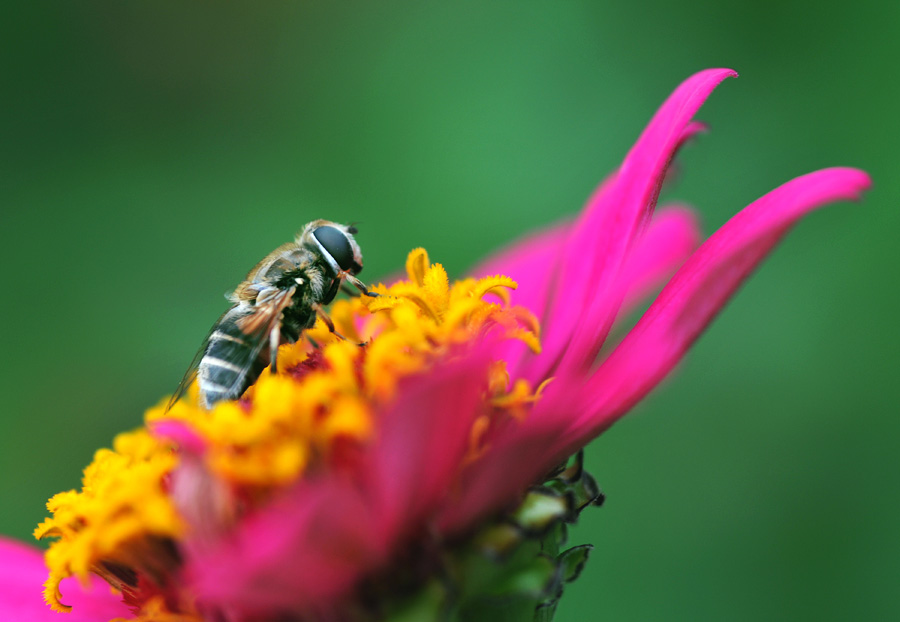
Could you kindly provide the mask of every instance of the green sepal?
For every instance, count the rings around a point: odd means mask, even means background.
[[[487,597],[504,597],[512,595],[538,598],[542,598],[554,587],[557,580],[557,565],[555,561],[543,556],[537,556],[518,567],[497,577],[497,581],[485,587],[482,592]]]
[[[569,465],[558,468],[542,486],[551,489],[570,497],[572,504],[570,515],[566,520],[571,523],[575,521],[582,510],[590,505],[601,506],[606,499],[595,480],[583,467],[583,450],[576,454]]]
[[[460,570],[464,579],[463,588],[454,620],[517,621],[530,619],[538,605],[558,592],[560,580],[559,566],[557,561],[539,553],[539,549],[532,543],[526,543],[510,556],[503,560],[489,559],[476,554],[468,556]]]
[[[558,560],[561,572],[561,577],[564,582],[569,583],[577,579],[580,575],[589,557],[590,553],[593,548],[592,544],[585,544],[570,548],[559,555]]]

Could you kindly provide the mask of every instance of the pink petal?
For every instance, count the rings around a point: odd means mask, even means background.
[[[692,117],[715,87],[724,79],[737,74],[729,69],[711,69],[696,74],[680,85],[661,107],[627,156],[611,183],[605,184],[590,200],[565,244],[559,266],[559,284],[547,294],[554,302],[544,340],[545,356],[526,374],[533,379],[549,376],[556,364],[570,370],[583,370],[593,361],[608,332],[621,301],[615,298],[615,284],[630,247],[652,212],[668,165],[677,149],[687,138],[703,128],[690,122]]]
[[[488,451],[464,470],[452,502],[445,505],[436,516],[435,522],[440,532],[450,535],[467,530],[481,518],[511,506],[518,501],[527,487],[539,481],[559,460],[548,452],[561,432],[560,423],[547,417],[522,424],[517,423],[502,427],[494,432],[487,441]]]
[[[207,447],[207,443],[205,439],[185,422],[172,419],[161,419],[149,423],[148,427],[152,434],[158,438],[171,441],[177,444],[181,450],[196,455],[202,455],[205,451]]]
[[[459,471],[459,466],[469,448],[471,431],[475,419],[484,412],[483,398],[489,360],[487,353],[493,344],[487,343],[482,351],[466,354],[462,360],[435,369],[429,374],[403,386],[397,400],[381,418],[378,437],[367,466],[373,498],[378,500],[382,540],[391,543],[426,516],[447,494]]]
[[[699,243],[700,233],[696,216],[689,207],[674,205],[662,207],[654,214],[646,231],[639,239],[630,253],[617,281],[615,297],[625,298],[619,315],[625,315],[657,288],[680,267]],[[571,226],[570,222],[562,222],[520,240],[510,247],[497,253],[472,271],[472,276],[479,277],[500,274],[511,276],[518,282],[518,289],[511,294],[512,304],[524,306],[539,315],[545,302],[547,284],[552,275],[555,262]],[[495,357],[508,361],[510,369],[515,369],[519,361],[530,352],[525,345],[517,341],[509,341],[499,347]]]
[[[625,297],[624,306],[631,307],[650,293],[682,264],[699,243],[700,235],[696,214],[687,206],[669,205],[663,207],[653,216],[646,233],[636,242],[636,247],[629,255],[618,280]],[[545,302],[543,290],[552,274],[555,261],[570,231],[571,222],[564,221],[527,236],[489,258],[470,272],[476,278],[500,274],[511,276],[519,285],[511,295],[513,304],[524,306],[539,315]]]
[[[798,219],[810,211],[830,202],[856,199],[871,185],[867,173],[851,168],[831,168],[797,178],[772,191],[740,212],[704,243],[671,280],[635,327],[591,378],[583,391],[583,404],[576,412],[583,413],[571,426],[563,442],[562,455],[582,445],[608,427],[648,393],[671,370],[744,280]]]
[[[103,622],[116,618],[133,619],[128,609],[121,601],[121,596],[112,592],[106,583],[96,578],[91,581],[89,588],[85,588],[75,579],[65,579],[60,586],[63,597],[63,602],[74,607],[70,613],[59,613],[52,610],[43,600],[43,585],[48,573],[40,550],[15,541],[0,537],[0,608],[0,619],[5,621],[26,622]]]
[[[524,423],[499,430],[491,441],[489,453],[465,470],[461,496],[453,506],[444,509],[437,522],[449,533],[465,529],[472,522],[509,504],[527,487],[614,422],[648,392],[673,367],[738,286],[796,220],[809,211],[831,201],[856,198],[870,184],[867,174],[851,169],[830,169],[799,178],[773,191],[738,214],[698,250],[679,271],[616,351],[585,384],[581,374],[564,374],[557,377],[544,392],[544,396]],[[655,235],[661,235],[669,225],[686,234],[683,241],[690,242],[696,231],[689,212],[670,211],[670,222],[660,221]],[[643,258],[640,243],[629,259],[635,274],[652,274],[653,270],[640,272],[638,268],[653,256],[648,245]],[[654,243],[649,230],[643,244]],[[676,257],[679,253],[665,251],[662,256]],[[572,412],[584,414],[572,422]]]
[[[189,543],[186,576],[201,607],[208,603],[215,607],[250,615],[319,607],[348,590],[361,573],[380,563],[386,554],[385,547],[377,539],[370,522],[371,508],[363,498],[357,485],[335,475],[327,480],[304,479],[284,497],[257,514],[243,519],[236,532],[210,546],[207,542]]]
[[[697,247],[701,239],[700,231],[696,215],[690,208],[683,206],[667,206],[657,211],[646,232],[636,243],[635,247],[629,255],[615,286],[620,291],[615,296],[624,300],[619,315],[625,315],[663,283],[682,265]]]

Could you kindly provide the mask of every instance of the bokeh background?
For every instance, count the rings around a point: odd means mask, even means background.
[[[713,128],[681,154],[679,174],[664,196],[696,205],[709,234],[751,200],[792,177],[828,165],[854,165],[870,170],[876,185],[863,204],[830,207],[803,222],[726,309],[670,381],[588,449],[588,463],[610,498],[602,509],[586,512],[571,541],[595,543],[595,555],[560,607],[558,620],[794,620],[897,619],[900,570],[898,371],[898,114],[900,3],[770,2],[704,2],[529,2],[378,2],[235,4],[205,2],[7,3],[0,24],[4,77],[0,148],[0,253],[4,275],[0,434],[0,532],[28,540],[48,495],[78,485],[81,467],[119,431],[139,425],[143,410],[173,390],[210,324],[227,306],[222,297],[253,263],[313,217],[359,222],[369,281],[401,267],[407,250],[422,244],[455,275],[514,237],[576,212],[597,182],[615,167],[658,105],[679,81],[701,68],[730,65],[742,75],[722,85],[698,115]]]

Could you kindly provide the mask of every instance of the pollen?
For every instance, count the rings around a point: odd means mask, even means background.
[[[35,538],[57,538],[45,555],[51,573],[45,585],[45,599],[56,611],[66,611],[70,608],[62,602],[58,587],[61,580],[69,576],[76,576],[85,583],[92,571],[101,574],[99,564],[126,564],[132,561],[133,547],[148,538],[160,540],[177,538],[184,533],[184,525],[166,492],[166,475],[176,466],[177,458],[170,448],[156,440],[144,429],[118,435],[111,449],[101,449],[96,452],[92,463],[85,469],[81,491],[68,491],[57,494],[48,501],[47,508],[54,515],[41,523],[34,531]]]
[[[460,356],[484,339],[520,340],[535,352],[540,350],[538,321],[527,310],[510,305],[509,293],[517,283],[504,275],[451,282],[443,265],[431,263],[425,249],[414,249],[407,258],[407,280],[371,288],[379,296],[336,301],[329,310],[335,333],[320,320],[299,342],[278,348],[278,373],[264,372],[239,400],[218,402],[210,411],[198,406],[196,386],[167,411],[165,400],[145,414],[147,427],[117,437],[111,449],[100,449],[85,471],[81,490],[64,492],[52,497],[47,506],[52,515],[34,530],[37,538],[56,538],[45,555],[50,572],[45,595],[54,610],[68,610],[58,583],[71,575],[85,580],[92,571],[111,583],[145,620],[194,620],[188,607],[171,612],[164,607],[175,602],[165,577],[176,574],[179,538],[185,536],[195,500],[178,493],[172,479],[177,468],[189,458],[209,480],[223,483],[221,497],[233,506],[218,516],[226,527],[236,514],[248,511],[312,471],[342,467],[358,453],[353,451],[377,437],[379,416],[397,396],[399,384]],[[484,415],[477,419],[471,432],[470,460],[485,450],[483,438],[497,416],[521,421],[541,394],[525,380],[512,380],[502,360],[492,363],[484,380]],[[165,421],[189,428],[198,441],[190,451],[151,430]]]

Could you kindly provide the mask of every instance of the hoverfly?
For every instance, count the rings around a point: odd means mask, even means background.
[[[234,304],[214,325],[169,403],[168,409],[184,394],[195,378],[199,381],[199,403],[208,410],[219,401],[237,399],[257,380],[267,364],[276,372],[278,346],[283,343],[296,343],[303,331],[313,326],[319,316],[334,334],[334,326],[322,307],[332,301],[346,281],[365,295],[374,296],[356,276],[362,269],[362,256],[354,237],[356,228],[324,220],[316,220],[307,224],[294,240],[277,248],[254,267],[243,281],[227,298]]]

